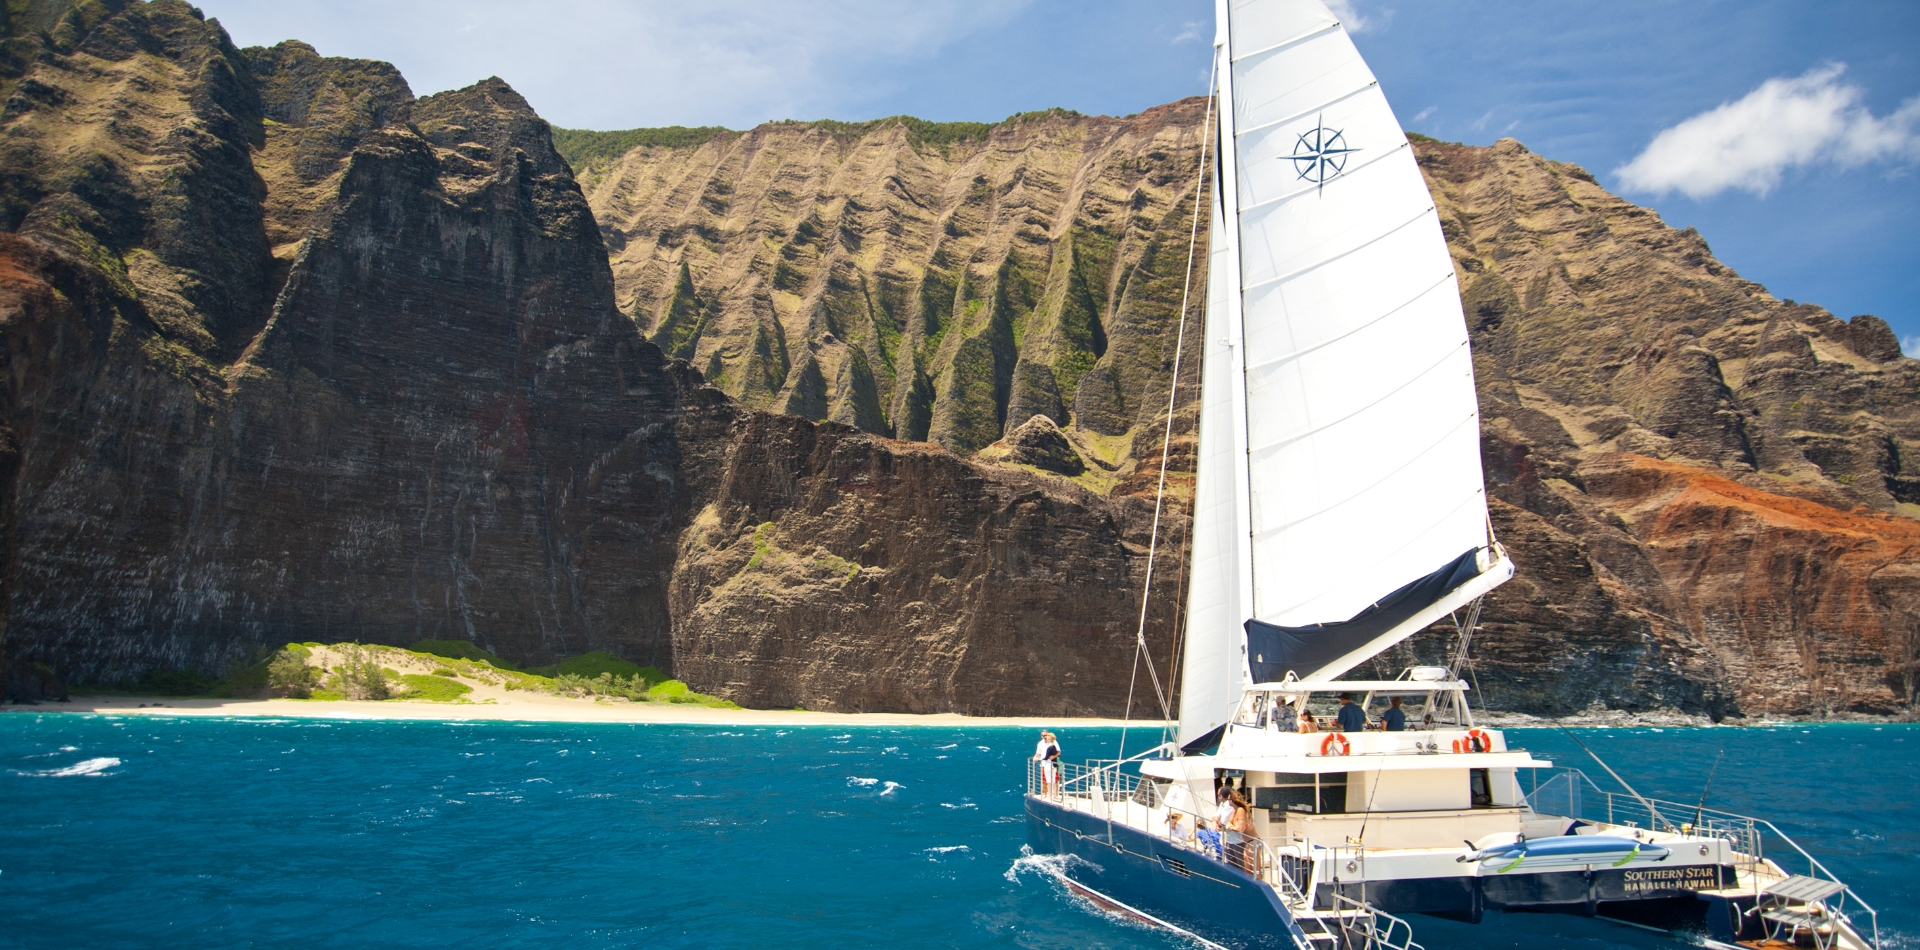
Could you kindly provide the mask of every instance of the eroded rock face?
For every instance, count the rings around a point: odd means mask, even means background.
[[[932,445],[897,442],[846,427],[716,405],[689,417],[682,435],[695,488],[707,502],[683,534],[672,587],[677,675],[748,705],[832,710],[1117,715],[1126,705],[1152,510],[1148,501],[1104,498],[1059,479],[961,459]],[[1167,674],[1177,574],[1165,571],[1156,580],[1156,605],[1147,625],[1157,671]],[[1144,669],[1134,699],[1135,715],[1160,716]]]
[[[1605,192],[1584,169],[1534,156],[1512,139],[1481,149],[1422,140],[1415,144],[1450,242],[1474,343],[1484,422],[1483,450],[1496,524],[1523,573],[1489,600],[1477,664],[1494,704],[1537,712],[1670,706],[1701,714],[1911,709],[1920,654],[1898,631],[1915,608],[1905,581],[1920,555],[1890,548],[1843,611],[1780,574],[1761,585],[1708,582],[1697,564],[1670,557],[1644,509],[1664,497],[1594,491],[1580,473],[1628,456],[1727,479],[1782,505],[1808,503],[1910,519],[1920,514],[1920,473],[1911,467],[1920,426],[1920,365],[1902,356],[1886,323],[1870,315],[1843,322],[1817,307],[1778,300],[1717,262],[1698,233],[1669,229],[1656,215]],[[1009,122],[943,150],[917,144],[906,122],[852,127],[785,123],[678,147],[650,146],[588,168],[589,195],[608,237],[624,310],[751,403],[913,438],[928,438],[980,460],[1047,468],[1016,456],[1021,419],[1050,414],[1092,470],[1079,483],[1112,494],[1150,494],[1157,488],[1164,399],[1179,309],[1165,258],[1186,254],[1177,148],[1194,148],[1202,104],[1193,99],[1122,121],[1063,116]],[[881,413],[836,411],[857,389],[852,376],[817,373],[849,339],[910,338],[914,324],[877,321],[882,313],[964,317],[968,298],[911,271],[963,250],[969,287],[994,287],[1008,261],[1082,261],[1080,240],[1091,228],[1142,254],[1101,258],[1103,269],[1071,268],[1042,295],[994,297],[979,313],[1010,312],[1018,328],[1036,327],[1067,312],[1057,289],[1113,283],[1152,264],[1162,293],[1100,297],[1099,315],[1139,300],[1131,352],[1148,358],[1101,356],[1058,403],[1030,333],[998,359],[994,423],[966,431],[902,425],[899,396],[919,384],[899,374]],[[920,341],[868,355],[925,376],[937,404],[979,363],[933,328]],[[839,288],[887,286],[905,280],[908,309],[862,303],[871,331],[821,331]],[[1169,484],[1177,504],[1187,497],[1193,445],[1190,389],[1175,414]],[[1106,365],[1152,367],[1117,382],[1115,405],[1139,407],[1125,424],[1099,414],[1087,388]],[[1832,553],[1815,531],[1769,539],[1769,571]],[[1167,155],[1131,199],[1141,210],[1116,231],[1113,195],[1125,192],[1143,147]],[[1754,666],[1756,642],[1801,644],[1806,664]],[[749,386],[743,371],[777,342],[796,356]],[[1757,544],[1760,521],[1729,517],[1720,545]],[[1446,636],[1434,630],[1389,659],[1438,658]],[[1108,458],[1093,450],[1121,432],[1125,447]],[[1813,649],[1827,635],[1854,647]],[[1808,629],[1815,615],[1831,634]]]
[[[1196,97],[1116,120],[1057,111],[1020,116],[994,126],[885,120],[869,123],[774,123],[687,147],[638,147],[611,163],[583,163],[582,179],[609,243],[621,306],[671,355],[689,360],[713,382],[748,405],[852,425],[872,433],[936,442],[964,455],[982,449],[1038,413],[1112,444],[1100,461],[1116,471],[1132,466],[1130,436],[1163,415],[1176,319],[1186,276],[1205,101]]]
[[[415,101],[389,66],[321,58],[298,44],[242,54],[183,3],[134,4],[89,26],[70,50],[53,49],[19,81],[56,91],[61,109],[7,112],[0,147],[23,157],[4,197],[23,212],[11,251],[23,271],[6,321],[16,368],[9,395],[18,474],[13,480],[9,652],[83,680],[118,680],[155,666],[220,670],[258,644],[351,637],[383,643],[452,635],[526,658],[601,649],[666,662],[670,649],[666,592],[680,473],[672,435],[679,393],[660,356],[612,306],[612,279],[593,218],[539,118],[500,80]],[[148,117],[168,135],[115,123],[106,141],[80,134],[114,113]]]
[[[1538,517],[1543,532],[1508,534],[1524,579],[1490,598],[1482,668],[1512,694],[1527,695],[1540,667],[1582,668],[1607,650],[1586,640],[1593,625],[1617,627],[1616,651],[1640,638],[1650,651],[1635,675],[1669,683],[1611,696],[1605,683],[1623,674],[1570,673],[1545,706],[1551,709],[1657,702],[1705,712],[1818,714],[1912,709],[1917,657],[1908,578],[1920,565],[1920,550],[1901,543],[1920,511],[1907,500],[1920,418],[1920,363],[1903,357],[1884,322],[1867,315],[1843,322],[1817,307],[1778,300],[1715,261],[1698,233],[1668,229],[1655,214],[1604,192],[1583,169],[1530,155],[1517,141],[1503,140],[1488,149],[1420,142],[1420,155],[1455,257],[1475,349],[1483,418],[1483,453],[1491,495]],[[1540,638],[1525,632],[1541,606],[1579,604],[1584,585],[1550,580],[1581,561],[1606,592],[1604,615],[1560,626],[1530,658],[1500,645]]]
[[[1143,575],[1137,503],[1113,501],[1070,484],[793,417],[749,412],[656,349],[614,305],[614,283],[598,228],[543,122],[500,80],[417,100],[386,64],[325,58],[298,42],[240,52],[184,3],[80,6],[4,82],[31,95],[0,118],[0,210],[0,346],[12,371],[0,383],[0,577],[9,614],[0,636],[0,670],[14,699],[52,694],[59,679],[110,683],[173,668],[218,673],[259,647],[292,641],[466,639],[512,659],[535,662],[596,649],[676,669],[698,686],[753,703],[848,709],[1119,712]]]
[[[1005,462],[1069,477],[1077,476],[1086,471],[1086,466],[1072,442],[1049,416],[1036,414],[1013,430],[1000,442],[981,451],[977,456],[983,460]]]
[[[649,146],[590,171],[590,203],[526,102],[497,80],[419,100],[385,64],[325,58],[299,43],[242,52],[185,3],[88,2],[64,11],[34,6],[0,46],[0,418],[0,668],[111,682],[156,669],[219,671],[258,645],[300,640],[462,638],[521,661],[600,649],[673,668],[695,687],[756,705],[992,713],[1118,713],[1125,704],[1162,451],[1170,496],[1146,637],[1164,677],[1180,589],[1199,324],[1190,319],[1172,437],[1163,443],[1204,103],[1189,100],[1120,120],[1052,113],[967,131],[894,120],[854,127],[786,123],[673,148]],[[1489,600],[1474,670],[1493,706],[1547,714],[1591,707],[1781,714],[1911,710],[1920,673],[1919,373],[1882,321],[1776,300],[1715,262],[1700,238],[1604,192],[1587,174],[1504,141],[1488,149],[1417,142],[1451,243],[1476,350],[1493,521],[1523,573]],[[1436,660],[1446,637],[1432,631],[1383,661]],[[1143,668],[1134,711],[1158,707]]]

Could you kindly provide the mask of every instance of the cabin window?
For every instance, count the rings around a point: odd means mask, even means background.
[[[1275,773],[1275,785],[1252,788],[1253,807],[1268,809],[1271,820],[1283,820],[1286,812],[1325,814],[1342,813],[1346,811],[1347,773],[1302,774],[1298,773]]]
[[[1477,808],[1492,807],[1494,803],[1492,793],[1489,769],[1472,769],[1469,774],[1470,788],[1470,800],[1471,806]]]

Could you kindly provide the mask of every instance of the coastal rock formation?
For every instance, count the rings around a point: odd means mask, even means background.
[[[1111,472],[1131,467],[1131,435],[1163,413],[1192,231],[1204,101],[1192,98],[1120,119],[1054,111],[1017,116],[997,125],[888,119],[863,124],[782,122],[682,145],[641,145],[610,161],[582,159],[581,179],[607,238],[622,307],[669,354],[691,361],[713,383],[747,404],[973,453],[1039,414],[1074,434],[1088,460]]]
[[[167,3],[78,6],[63,19],[77,39],[47,51],[17,83],[58,108],[8,108],[0,142],[16,236],[5,247],[23,274],[7,325],[14,366],[5,398],[14,446],[8,651],[82,680],[120,680],[153,665],[221,670],[258,644],[355,637],[385,643],[460,636],[528,657],[603,648],[664,662],[669,651],[666,594],[679,475],[672,435],[678,394],[661,358],[611,306],[612,280],[591,214],[539,118],[500,80],[415,101],[390,66],[322,58],[299,44],[242,53],[189,6]]]
[[[501,80],[416,100],[390,65],[324,57],[296,42],[242,51],[187,4],[89,1],[8,42],[14,56],[0,136],[0,335],[11,369],[0,390],[6,626],[0,637],[10,694],[50,693],[46,669],[76,682],[113,683],[168,669],[219,673],[285,641],[460,639],[524,663],[601,650],[658,666],[684,665],[743,697],[837,707],[1117,712],[1139,581],[1132,508],[1044,479],[787,417],[750,414],[652,346],[617,308],[603,239],[544,122]],[[840,551],[894,598],[883,604],[814,607],[810,587],[780,616],[763,606],[749,616],[791,628],[857,612],[870,636],[838,651],[801,672],[755,661],[769,640],[728,593],[792,570],[786,552],[802,544],[824,562]],[[737,528],[775,552],[746,569],[725,559]],[[867,499],[855,457],[887,496],[828,515],[834,495]],[[1027,605],[1066,600],[1070,583],[1084,606],[1009,624]]]
[[[1115,715],[1125,709],[1152,510],[1145,499],[1103,497],[1060,478],[962,459],[935,446],[893,441],[848,427],[744,410],[716,398],[689,416],[681,434],[693,491],[706,502],[683,533],[671,590],[675,626],[674,672],[689,683],[749,706],[824,710]],[[1161,676],[1167,672],[1179,577],[1171,572],[1159,576],[1148,630]],[[1143,670],[1133,702],[1135,713],[1158,719],[1160,709]]]
[[[1063,714],[1159,711],[1152,675],[1132,664],[1162,452],[1169,497],[1145,632],[1163,687],[1177,625],[1192,458],[1197,299],[1182,324],[1204,101],[1188,100],[1118,119],[1049,111],[991,126],[906,120],[564,136],[587,190],[528,105],[499,79],[417,100],[390,65],[324,57],[301,43],[243,51],[185,2],[84,1],[7,7],[0,63],[0,530],[0,668],[17,695],[172,670],[217,673],[285,641],[462,639],[521,663],[599,650],[670,669],[693,688],[757,706]],[[1476,350],[1493,523],[1523,571],[1489,601],[1472,671],[1492,706],[1537,713],[1666,707],[1718,716],[1912,711],[1920,673],[1920,373],[1883,322],[1776,299],[1715,261],[1704,242],[1510,140],[1481,148],[1416,141],[1450,241]],[[1436,629],[1382,661],[1437,660],[1447,635]],[[1183,331],[1187,345],[1171,420],[1166,396]]]
[[[1920,363],[1903,357],[1885,322],[1868,315],[1843,322],[1818,307],[1777,299],[1716,261],[1699,233],[1670,229],[1653,213],[1607,193],[1580,167],[1542,159],[1509,138],[1485,149],[1421,141],[1419,151],[1455,257],[1474,344],[1483,415],[1483,452],[1492,496],[1536,515],[1559,543],[1570,544],[1610,593],[1608,616],[1658,649],[1641,670],[1671,684],[1647,695],[1684,699],[1683,681],[1700,689],[1697,703],[1672,703],[1702,711],[1819,715],[1848,711],[1887,713],[1913,708],[1920,650],[1910,578],[1920,567],[1912,489],[1920,444]],[[1490,599],[1489,660],[1503,636],[1524,640],[1526,604],[1517,587]],[[1514,544],[1523,572],[1537,573],[1564,557]],[[1559,709],[1613,699],[1568,688]],[[1575,588],[1540,591],[1550,603],[1571,603]],[[1568,650],[1555,662],[1585,664],[1586,650]]]
[[[1750,512],[1810,504],[1895,529],[1920,515],[1920,364],[1903,357],[1889,327],[1871,315],[1843,322],[1818,307],[1776,299],[1715,260],[1703,239],[1603,190],[1584,169],[1534,156],[1512,139],[1482,149],[1417,138],[1414,145],[1442,214],[1475,347],[1494,522],[1523,573],[1489,600],[1475,668],[1493,704],[1538,713],[1670,707],[1703,714],[1893,712],[1914,707],[1920,654],[1909,575],[1920,568],[1920,553],[1880,530],[1871,552],[1854,551],[1851,532],[1815,518],[1799,531],[1775,533]],[[983,129],[892,119],[863,124],[775,123],[747,132],[568,133],[610,250],[622,308],[657,339],[751,404],[941,444],[978,460],[1068,474],[1072,465],[1028,419],[1046,418],[1087,468],[1075,481],[1109,495],[1150,494],[1156,487],[1204,101],[1188,100],[1119,120],[1050,112]],[[1702,503],[1633,479],[1590,485],[1586,474],[1667,465],[1740,486],[1756,500],[1715,510],[1722,517],[1676,557],[1669,505]],[[1194,390],[1183,386],[1168,469],[1175,503],[1188,497]],[[965,379],[984,363],[943,332],[994,342],[995,400],[970,404]],[[1443,654],[1448,636],[1438,629],[1388,656],[1382,666]],[[1764,549],[1734,578],[1727,551]],[[1089,234],[1111,240],[1112,254],[1087,256]],[[1013,345],[982,330],[1005,315]],[[879,367],[869,405],[865,377],[848,366]],[[618,139],[642,143],[621,154],[600,146]],[[1038,286],[1045,291],[998,296],[997,288]],[[1097,328],[1114,343],[1098,354],[1091,343]],[[969,427],[932,425],[934,418],[975,420]],[[956,293],[941,274],[978,291]],[[1824,564],[1846,549],[1845,567]]]

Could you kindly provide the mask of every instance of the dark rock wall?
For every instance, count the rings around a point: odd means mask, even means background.
[[[319,58],[298,45],[243,56],[182,4],[134,5],[101,21],[69,54],[55,50],[22,79],[62,90],[69,107],[52,117],[8,109],[3,147],[24,157],[5,198],[26,211],[11,250],[48,290],[23,285],[12,313],[12,429],[17,444],[8,647],[17,660],[52,662],[78,680],[121,680],[151,665],[222,669],[254,645],[295,640],[465,638],[519,658],[606,650],[662,664],[671,656],[666,591],[680,478],[673,432],[679,393],[660,356],[612,306],[612,278],[593,218],[538,116],[499,80],[413,102],[389,70]],[[98,110],[157,116],[175,126],[159,138],[125,129],[105,148],[74,130]],[[284,275],[270,310],[253,303],[278,269]],[[293,238],[277,263],[267,223]],[[358,86],[360,108],[323,109]],[[125,184],[109,194],[83,187],[93,179]],[[254,163],[288,191],[271,195]]]
[[[697,686],[752,703],[831,709],[1114,712],[1122,705],[1142,567],[1140,506],[850,429],[746,411],[646,340],[614,306],[615,286],[599,228],[543,122],[499,79],[417,101],[386,64],[325,58],[298,42],[240,52],[184,3],[75,7],[16,77],[0,127],[0,209],[0,343],[10,371],[0,383],[0,578],[7,607],[0,662],[16,699],[52,695],[59,679],[121,683],[153,669],[224,670],[262,646],[292,641],[466,639],[514,660],[540,661],[597,649],[679,670]]]
[[[755,705],[1074,714],[1156,706],[1132,659],[1181,292],[1202,103],[1191,99],[1120,120],[1052,112],[949,135],[923,123],[787,124],[636,150],[591,170],[589,200],[534,112],[500,80],[417,100],[390,65],[323,57],[299,42],[241,52],[186,3],[91,1],[20,7],[0,47],[0,418],[0,667],[21,692],[53,693],[44,667],[77,681],[124,681],[150,669],[222,670],[261,646],[296,640],[463,638],[520,661],[602,650],[673,668],[693,686]],[[1489,600],[1473,668],[1493,706],[1539,712],[1663,706],[1713,714],[1911,710],[1920,684],[1920,363],[1902,357],[1885,322],[1776,299],[1715,261],[1704,242],[1507,139],[1488,149],[1417,142],[1455,258],[1476,350],[1492,515],[1522,574]],[[1196,362],[1189,347],[1168,470],[1171,495],[1146,637],[1166,678],[1179,602]],[[1434,630],[1382,661],[1437,660],[1447,637]]]

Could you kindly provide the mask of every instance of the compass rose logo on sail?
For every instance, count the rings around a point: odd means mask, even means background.
[[[1295,166],[1299,178],[1321,185],[1339,176],[1344,170],[1349,155],[1361,150],[1348,147],[1341,130],[1328,129],[1321,123],[1314,128],[1299,135],[1291,159]]]

